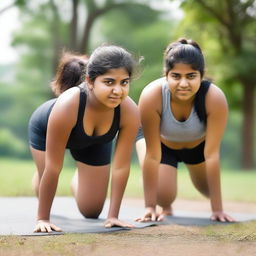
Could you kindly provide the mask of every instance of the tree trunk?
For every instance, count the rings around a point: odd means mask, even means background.
[[[52,23],[52,28],[51,26],[52,32],[52,38],[53,50],[52,67],[52,71],[54,75],[55,73],[57,68],[60,55],[61,52],[60,51],[62,47],[60,32],[59,30],[60,26],[60,19],[59,15],[58,10],[53,0],[50,0],[50,4],[53,14],[54,20]]]
[[[70,26],[70,46],[71,50],[75,50],[76,52],[78,46],[77,45],[77,34],[78,16],[78,8],[79,0],[72,0],[72,18]]]
[[[89,46],[89,40],[91,31],[93,24],[98,17],[101,16],[106,13],[115,8],[125,8],[127,4],[125,3],[109,3],[111,4],[107,4],[105,7],[97,9],[91,10],[88,15],[86,20],[86,24],[85,25],[82,39],[81,44],[79,48],[80,52],[84,54],[88,54]]]
[[[10,9],[15,6],[15,1],[14,3],[10,4],[9,5],[5,7],[0,10],[0,15],[6,11]]]
[[[245,81],[241,79],[241,83],[243,84],[244,92],[242,106],[243,119],[242,128],[242,138],[241,136],[242,142],[242,168],[246,170],[252,170],[254,166],[254,137],[253,139],[254,131],[254,125],[255,121],[254,110],[255,109],[254,102],[255,88],[253,82],[254,81]]]
[[[80,47],[80,53],[89,55],[88,54],[89,48],[89,39],[92,27],[93,24],[95,19],[99,16],[93,13],[92,13],[87,16],[87,17],[83,35]]]

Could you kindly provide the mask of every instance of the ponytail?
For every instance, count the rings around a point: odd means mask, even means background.
[[[77,86],[82,83],[85,79],[86,70],[86,66],[88,61],[88,57],[84,55],[73,54],[66,52],[65,52],[61,58],[59,63],[55,77],[50,86],[55,95],[57,96],[69,88]]]

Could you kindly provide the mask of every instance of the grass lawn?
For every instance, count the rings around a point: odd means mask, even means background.
[[[15,159],[10,159],[0,158],[0,180],[1,184],[0,189],[0,196],[33,196],[34,194],[31,187],[31,180],[35,169],[33,161],[23,161]],[[221,176],[222,182],[222,192],[224,200],[256,202],[256,188],[255,184],[256,176],[256,172],[250,172],[234,170],[222,170]],[[178,197],[185,199],[198,199],[202,198],[201,194],[194,188],[190,179],[188,171],[182,166],[178,171]],[[133,164],[125,193],[125,197],[143,197],[142,176],[138,165]],[[57,195],[62,196],[71,196],[70,187],[70,182],[74,173],[75,168],[64,164],[64,168],[60,176]]]

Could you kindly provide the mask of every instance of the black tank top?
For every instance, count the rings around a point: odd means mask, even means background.
[[[114,111],[114,116],[113,121],[111,127],[108,132],[103,135],[99,136],[89,136],[85,133],[83,124],[83,120],[85,109],[87,96],[85,90],[79,86],[80,90],[80,98],[78,114],[77,121],[75,126],[72,130],[69,139],[68,138],[67,148],[73,149],[77,149],[84,148],[91,145],[95,144],[99,144],[106,143],[112,141],[115,137],[120,128],[120,105],[115,108]]]
[[[207,80],[203,80],[201,83],[201,85],[196,95],[195,100],[195,110],[201,122],[207,123],[207,116],[205,102],[206,95],[211,84],[211,82]]]

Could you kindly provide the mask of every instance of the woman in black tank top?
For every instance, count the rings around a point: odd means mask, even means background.
[[[164,58],[164,71],[165,77],[156,80],[145,87],[140,97],[139,106],[145,140],[140,132],[136,145],[141,167],[143,168],[144,190],[146,213],[137,221],[161,221],[167,215],[172,215],[172,204],[176,198],[177,188],[177,169],[179,161],[185,163],[189,170],[192,181],[198,191],[210,199],[212,211],[211,219],[217,221],[234,221],[234,219],[223,212],[220,183],[220,147],[227,120],[228,108],[225,96],[219,88],[210,82],[203,80],[204,72],[204,57],[198,44],[191,40],[182,39],[167,46]],[[161,211],[156,214],[156,205],[161,206]]]
[[[79,209],[83,216],[90,218],[97,218],[101,212],[106,198],[109,180],[112,142],[116,137],[112,168],[112,175],[111,182],[112,186],[109,212],[104,227],[120,226],[125,227],[131,227],[131,225],[118,219],[119,210],[129,173],[133,144],[139,124],[139,113],[136,105],[128,96],[129,88],[135,62],[131,54],[121,47],[110,45],[96,48],[90,57],[69,54],[65,54],[60,63],[56,77],[52,85],[52,89],[58,97],[43,104],[32,115],[29,124],[29,140],[31,152],[37,168],[32,182],[39,199],[37,222],[34,232],[44,232],[61,231],[61,229],[50,222],[50,211],[57,187],[59,175],[63,164],[65,149],[69,149],[77,165],[77,170],[72,181],[72,190]]]

